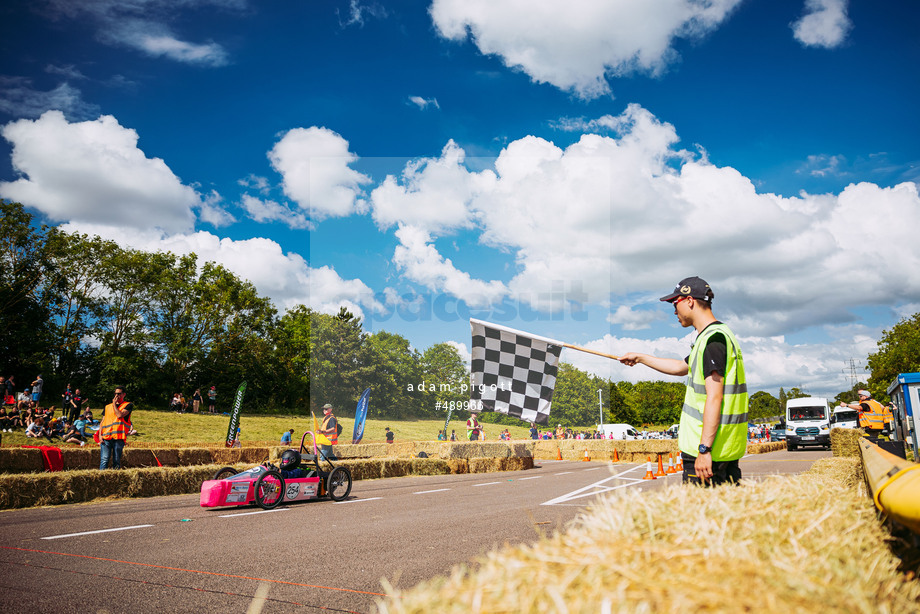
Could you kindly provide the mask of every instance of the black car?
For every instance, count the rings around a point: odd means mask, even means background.
[[[785,441],[785,426],[774,426],[770,431],[770,442]]]

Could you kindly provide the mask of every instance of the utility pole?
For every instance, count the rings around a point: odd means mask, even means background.
[[[604,425],[603,414],[602,390],[598,389],[599,400],[600,416],[600,422],[601,428]]]
[[[842,371],[848,377],[850,384],[849,389],[853,389],[857,384],[858,380],[857,371],[857,362],[852,358],[848,361],[844,363],[848,365],[848,367]]]

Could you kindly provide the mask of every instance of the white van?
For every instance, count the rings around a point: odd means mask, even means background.
[[[794,450],[801,446],[820,446],[830,449],[830,424],[831,412],[827,399],[818,397],[807,397],[788,400],[786,404],[786,444],[787,450]]]
[[[603,424],[598,427],[598,431],[601,432],[604,438],[610,438],[618,440],[633,440],[640,439],[640,434],[635,428],[628,424]]]
[[[834,409],[832,427],[835,428],[847,428],[854,429],[858,427],[858,413],[857,411],[845,406],[839,406]]]

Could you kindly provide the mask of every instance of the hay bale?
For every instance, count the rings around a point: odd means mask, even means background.
[[[394,458],[396,459],[387,458],[380,461],[381,465],[381,477],[385,478],[394,477],[402,477],[410,474],[411,468],[411,459]]]
[[[746,451],[747,454],[762,454],[780,450],[784,450],[786,446],[785,442],[767,442],[765,443],[748,443]]]
[[[829,474],[811,473],[709,489],[680,484],[654,492],[621,491],[594,506],[567,529],[535,543],[495,550],[469,566],[458,566],[449,574],[401,591],[386,584],[389,597],[377,604],[380,614],[443,612],[448,613],[485,612],[773,612],[793,607],[798,612],[821,614],[828,612],[868,612],[915,613],[920,594],[920,583],[911,575],[898,570],[900,562],[886,546],[890,537],[877,520],[870,501]]]
[[[335,451],[337,456],[342,459],[361,458],[371,458],[384,456],[388,455],[387,444],[383,443],[376,443],[372,444],[343,444],[335,446]]]
[[[351,473],[353,480],[377,479],[383,477],[383,459],[360,459],[358,460],[351,460],[341,463],[348,467]]]
[[[859,440],[866,435],[864,429],[848,429],[836,427],[831,429],[830,435],[831,445],[831,449],[834,457],[849,457],[860,458]]]
[[[84,447],[66,448],[62,449],[62,459],[65,470],[98,469],[100,461],[100,451],[98,446],[88,445]]]
[[[187,448],[178,450],[178,465],[182,466],[205,465],[210,465],[214,463],[211,450],[203,448]],[[160,458],[164,465],[167,464]],[[156,455],[159,457],[159,450]]]
[[[0,451],[0,469],[5,473],[23,473],[40,472],[44,471],[44,466],[41,451],[37,449],[17,448],[2,448]]]
[[[411,475],[446,475],[451,473],[450,466],[446,460],[433,458],[417,458],[411,460]]]
[[[840,457],[817,459],[806,473],[842,484],[850,488],[860,488],[864,486],[864,472],[861,458]]]
[[[513,471],[532,468],[534,462],[532,457],[501,457],[495,458],[485,457],[468,459],[468,473],[483,473]]]

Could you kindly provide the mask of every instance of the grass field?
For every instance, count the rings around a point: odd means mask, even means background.
[[[225,441],[229,422],[229,414],[179,414],[165,411],[137,410],[132,413],[132,421],[140,435],[128,438],[128,446],[132,441],[143,442],[194,443],[210,442],[221,444]],[[295,442],[299,441],[305,430],[313,430],[313,417],[298,415],[243,415],[240,420],[241,440],[244,446],[250,443],[279,443],[283,432],[293,428]],[[394,433],[396,441],[415,441],[436,440],[438,431],[444,428],[444,421],[428,420],[400,421],[367,419],[362,443],[385,442],[385,427],[389,426]],[[529,439],[528,427],[484,424],[487,440],[497,440],[501,430],[507,427],[515,439]],[[14,433],[2,433],[2,442],[4,446],[47,443],[45,439],[38,441],[26,437],[21,430]],[[355,422],[352,418],[340,418],[343,429],[340,442],[350,444]],[[448,427],[448,437],[451,430],[455,430],[458,440],[466,440],[465,416],[457,421],[452,420]],[[98,412],[94,412],[97,419],[102,416]],[[70,447],[76,444],[63,444]]]

